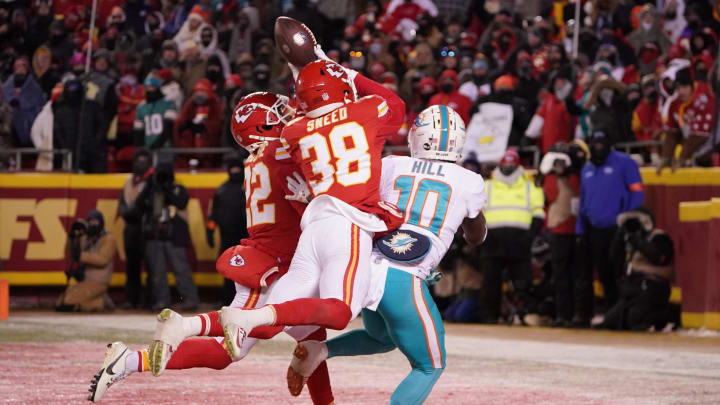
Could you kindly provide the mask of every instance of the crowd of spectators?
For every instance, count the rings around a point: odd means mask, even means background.
[[[390,146],[405,146],[407,130],[419,112],[431,104],[449,104],[465,120],[468,136],[463,164],[489,178],[503,178],[509,189],[526,174],[501,174],[495,168],[509,149],[518,149],[516,166],[529,163],[526,147],[535,145],[548,162],[533,186],[543,189],[548,214],[542,227],[549,229],[547,261],[565,290],[554,298],[561,302],[577,301],[572,313],[565,304],[560,323],[586,324],[593,311],[570,292],[571,266],[579,234],[594,263],[582,268],[597,270],[612,304],[618,297],[613,287],[617,274],[606,275],[607,252],[617,232],[616,215],[642,205],[635,163],[674,168],[710,162],[718,132],[716,95],[720,82],[717,58],[720,23],[720,1],[702,0],[244,0],[115,0],[98,2],[94,32],[90,33],[91,0],[14,0],[0,4],[0,78],[3,84],[0,106],[0,150],[15,147],[71,150],[74,170],[85,172],[131,171],[135,149],[234,147],[228,128],[232,108],[241,96],[260,90],[292,95],[293,77],[271,39],[274,19],[281,14],[301,20],[312,30],[329,58],[363,73],[398,93],[407,103],[406,123],[399,133],[389,139]],[[208,169],[221,165],[219,156],[196,154],[174,160],[180,170],[190,163]],[[453,278],[469,280],[470,291],[484,290],[490,283],[467,274],[467,263],[479,263],[474,254],[460,254],[464,275]],[[621,201],[617,212],[603,212],[590,181]],[[59,155],[40,154],[34,164],[37,170],[59,169],[63,162]],[[533,234],[531,250],[542,251],[537,216],[532,214],[522,229]],[[612,150],[617,144],[646,141],[632,158]],[[519,288],[526,301],[542,302],[531,286]],[[0,155],[0,168],[14,167],[13,155]],[[453,297],[459,287],[443,287]],[[523,267],[529,260],[523,249]]]

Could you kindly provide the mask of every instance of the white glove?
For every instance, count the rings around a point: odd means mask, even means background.
[[[547,152],[541,161],[539,168],[540,173],[546,175],[553,170],[554,162],[557,160],[562,160],[566,162],[566,166],[570,166],[571,162],[569,156],[563,153],[553,152]]]
[[[317,44],[314,48],[314,52],[318,59],[321,59],[334,62],[325,54],[320,45],[321,44]]]
[[[309,188],[307,183],[301,175],[297,172],[293,172],[293,177],[287,176],[286,177],[287,182],[289,190],[294,194],[290,195],[286,195],[285,198],[288,200],[292,200],[307,204],[312,199],[312,195]]]

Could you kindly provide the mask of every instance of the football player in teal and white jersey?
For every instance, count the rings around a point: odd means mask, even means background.
[[[396,389],[391,398],[391,404],[420,404],[426,399],[445,366],[444,328],[440,314],[430,294],[425,281],[447,251],[457,230],[462,226],[465,238],[469,243],[475,245],[483,242],[487,233],[482,210],[486,200],[485,186],[481,176],[455,164],[460,158],[465,138],[465,125],[459,115],[448,106],[434,105],[421,112],[409,132],[408,140],[412,157],[390,156],[384,158],[381,185],[381,196],[384,201],[394,202],[405,214],[405,222],[400,229],[378,240],[372,253],[373,277],[362,317],[365,328],[349,332],[324,342],[310,341],[299,343],[288,373],[303,377],[309,376],[317,364],[330,357],[376,354],[399,348],[411,362],[412,370]]]

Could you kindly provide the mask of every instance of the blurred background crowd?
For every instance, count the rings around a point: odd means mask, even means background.
[[[138,182],[162,150],[174,161],[174,169],[220,168],[224,149],[234,147],[228,128],[232,108],[241,96],[260,90],[293,95],[293,77],[274,45],[272,29],[275,17],[286,14],[303,22],[315,33],[327,56],[374,79],[401,95],[408,108],[405,127],[389,140],[388,153],[406,153],[406,133],[419,111],[432,104],[446,104],[457,110],[466,122],[468,137],[463,165],[487,177],[490,197],[486,211],[490,232],[487,244],[476,252],[458,242],[441,266],[446,275],[435,287],[436,299],[445,301],[447,319],[490,322],[541,313],[560,326],[588,326],[593,315],[593,274],[596,270],[604,291],[606,313],[617,312],[625,328],[638,306],[652,312],[668,298],[672,276],[672,240],[654,225],[651,213],[644,209],[639,165],[674,168],[690,165],[717,165],[719,67],[717,62],[720,1],[704,0],[199,0],[99,1],[94,22],[90,0],[15,0],[0,4],[0,78],[3,82],[0,109],[0,168],[45,170],[61,169],[92,173],[134,171]],[[69,152],[41,154],[18,161],[12,147]],[[644,328],[662,323],[638,315],[635,323]],[[532,269],[543,268],[540,284],[532,283]],[[145,169],[134,168],[138,156],[143,156]],[[168,190],[166,200],[179,204]],[[522,166],[539,169],[533,176]]]

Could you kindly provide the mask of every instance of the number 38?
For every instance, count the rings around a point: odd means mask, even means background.
[[[305,136],[298,142],[304,160],[312,157],[310,151],[314,149],[316,158],[311,163],[313,174],[322,176],[320,180],[312,180],[308,181],[314,195],[325,193],[336,182],[343,186],[349,186],[366,182],[371,176],[371,158],[369,153],[369,147],[365,132],[362,126],[356,122],[348,122],[334,127],[329,134],[329,146],[326,139],[318,132]]]

